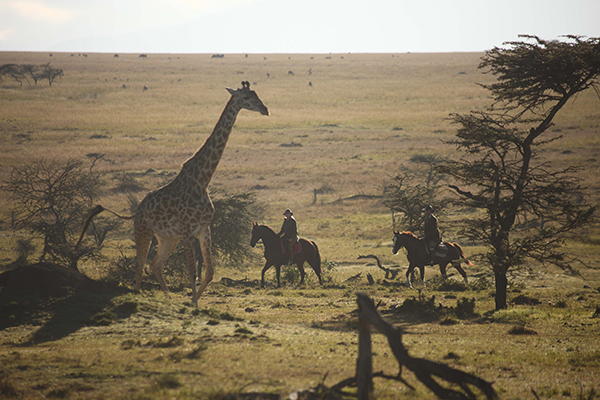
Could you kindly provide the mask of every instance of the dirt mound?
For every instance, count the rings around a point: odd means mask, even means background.
[[[43,297],[62,297],[67,295],[70,291],[77,290],[83,290],[94,293],[108,292],[117,293],[124,293],[129,291],[129,290],[108,282],[95,281],[75,270],[63,267],[59,265],[47,262],[40,262],[40,263],[24,266],[16,267],[18,268],[0,274],[0,287],[29,291],[38,291]]]

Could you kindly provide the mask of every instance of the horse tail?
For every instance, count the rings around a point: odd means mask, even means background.
[[[104,211],[107,211],[118,217],[122,219],[130,220],[134,218],[136,215],[130,216],[122,216],[115,212],[111,210],[107,209],[100,205],[95,206],[88,214],[87,218],[86,218],[82,232],[78,241],[74,248],[76,251],[79,247],[79,246],[83,239],[85,233],[91,222],[94,217]]]
[[[316,272],[317,272],[320,274],[322,273],[321,260],[321,258],[319,250],[317,244],[313,241],[311,241],[311,242],[315,249],[315,256],[316,266],[314,267]]]
[[[455,246],[458,252],[460,257],[459,261],[464,262],[468,265],[471,266],[475,265],[468,259],[467,258],[462,249],[460,245],[456,243],[452,244]]]

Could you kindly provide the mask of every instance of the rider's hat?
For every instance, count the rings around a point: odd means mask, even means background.
[[[293,211],[292,213],[291,208],[290,210],[289,208],[285,210],[283,214],[284,215],[288,214],[288,213],[292,215],[293,215]]]
[[[433,207],[430,205],[426,206],[423,210],[424,211],[428,210],[433,212]]]

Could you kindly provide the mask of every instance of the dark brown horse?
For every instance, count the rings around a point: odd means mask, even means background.
[[[447,279],[446,268],[449,263],[455,267],[467,283],[467,274],[461,266],[461,262],[465,262],[468,265],[473,265],[466,257],[459,244],[447,242],[443,242],[448,250],[445,256],[441,257],[434,253],[433,260],[433,264],[431,264],[424,240],[416,236],[411,232],[400,232],[394,231],[393,248],[393,254],[397,254],[401,247],[407,248],[407,258],[409,262],[409,267],[406,274],[407,280],[407,286],[412,288],[411,275],[416,267],[420,268],[421,278],[425,287],[425,265],[439,265],[441,274],[444,279]]]
[[[264,279],[265,273],[271,266],[275,265],[278,287],[281,287],[280,276],[281,265],[287,264],[289,256],[287,252],[282,250],[281,239],[269,226],[253,223],[252,235],[250,244],[253,248],[258,241],[262,239],[264,247],[264,255],[266,262],[261,275],[261,287],[264,287]],[[304,270],[304,263],[308,262],[318,277],[320,285],[322,284],[321,271],[321,257],[316,243],[304,239],[300,239],[300,243],[302,248],[302,252],[294,254],[293,262],[297,267],[301,276],[301,280],[300,284],[304,284],[304,279],[306,274]]]

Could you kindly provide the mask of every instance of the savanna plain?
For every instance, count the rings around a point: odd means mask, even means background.
[[[0,288],[0,397],[28,399],[219,399],[227,395],[258,393],[286,396],[295,390],[332,385],[355,374],[357,338],[356,292],[369,293],[386,319],[402,328],[409,355],[447,364],[490,381],[501,399],[588,399],[600,397],[600,230],[597,225],[570,239],[567,246],[585,262],[574,266],[576,274],[533,263],[510,274],[509,309],[495,312],[492,268],[481,261],[466,267],[470,283],[464,284],[454,269],[445,283],[435,268],[427,268],[428,286],[404,287],[405,253],[391,255],[394,225],[390,211],[382,203],[383,188],[400,170],[425,168],[409,160],[415,155],[461,156],[447,141],[456,133],[448,115],[480,110],[490,105],[490,96],[477,83],[493,83],[494,77],[477,69],[482,53],[424,54],[228,54],[213,59],[210,54],[89,54],[1,52],[0,64],[46,64],[65,71],[49,88],[46,80],[30,86],[7,80],[0,83],[0,180],[5,183],[13,168],[38,160],[78,160],[90,167],[97,154],[104,154],[92,167],[105,180],[101,204],[127,215],[129,195],[141,200],[147,192],[167,183],[209,135],[229,98],[226,87],[236,88],[247,80],[270,110],[270,117],[242,110],[210,187],[218,193],[253,192],[261,210],[261,222],[278,230],[284,209],[291,208],[299,224],[300,236],[317,241],[323,262],[325,284],[321,285],[307,267],[308,281],[300,287],[292,269],[284,269],[284,286],[276,289],[271,269],[264,290],[256,283],[264,262],[259,244],[254,261],[234,267],[217,260],[216,276],[194,309],[188,288],[174,290],[170,296],[158,290],[155,278],[146,272],[142,293],[71,292],[58,298]],[[596,205],[600,196],[600,98],[588,90],[561,111],[550,134],[560,138],[540,148],[540,153],[557,167],[576,166]],[[79,265],[83,273],[96,280],[104,280],[115,258],[134,255],[131,225],[107,240],[105,260]],[[374,378],[376,399],[430,399],[434,395],[404,368],[402,376],[415,390],[400,382]],[[25,233],[12,230],[9,193],[0,192],[0,265],[6,266],[15,260],[15,243]],[[469,258],[484,250],[481,244],[462,240],[457,224],[464,210],[456,210],[439,218],[444,239],[459,242]],[[399,369],[384,336],[373,333],[373,369],[393,376]],[[372,261],[357,260],[357,256],[375,254],[386,267],[401,269],[398,277],[389,280]],[[125,183],[135,182],[134,193],[114,189]],[[239,246],[250,246],[250,236]]]

